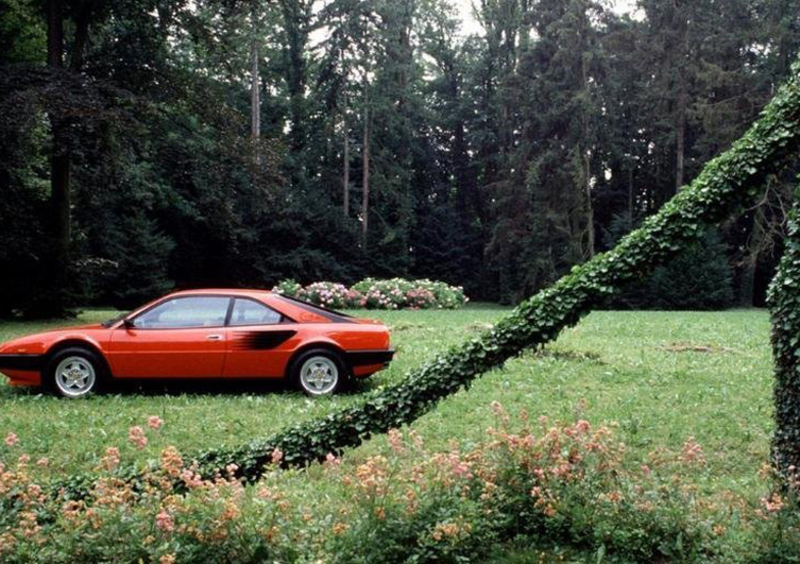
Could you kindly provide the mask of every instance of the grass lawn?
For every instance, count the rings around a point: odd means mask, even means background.
[[[588,419],[592,424],[618,424],[618,435],[642,461],[656,449],[678,450],[690,436],[702,445],[707,462],[692,479],[703,493],[713,496],[727,489],[751,498],[763,494],[756,486],[758,469],[768,458],[772,408],[772,372],[768,315],[763,311],[746,310],[717,313],[673,312],[595,312],[542,351],[525,355],[476,381],[470,390],[457,393],[412,426],[430,446],[445,448],[453,439],[466,447],[484,438],[484,430],[496,422],[488,404],[497,399],[512,413],[526,408],[533,418],[543,415],[560,420]],[[48,456],[51,470],[60,474],[93,469],[107,446],[118,446],[127,460],[155,458],[166,445],[176,445],[183,453],[223,444],[237,444],[254,437],[267,436],[283,427],[359,401],[359,392],[396,381],[446,347],[473,336],[505,314],[503,307],[474,305],[460,311],[373,311],[365,314],[389,324],[398,353],[392,365],[352,393],[332,399],[310,400],[298,393],[260,382],[233,390],[197,391],[187,386],[127,388],[82,401],[70,401],[10,387],[0,382],[0,439],[13,430],[20,438],[20,447],[33,457]],[[150,444],[139,452],[126,439],[131,425],[145,426],[149,415],[159,415],[166,422],[158,432],[149,432]],[[0,323],[0,341],[65,323]],[[378,437],[345,456],[353,462],[386,447],[385,438]],[[89,322],[112,317],[113,311],[91,311],[82,314],[78,322]],[[11,453],[0,445],[0,460]]]

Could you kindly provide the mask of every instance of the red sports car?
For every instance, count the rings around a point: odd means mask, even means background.
[[[384,368],[393,357],[388,328],[380,322],[356,318],[278,294],[260,290],[192,290],[170,294],[119,318],[100,324],[62,329],[35,334],[0,344],[0,371],[10,379],[11,385],[44,386],[65,397],[78,398],[94,392],[108,379],[139,378],[287,378],[307,394],[317,396],[335,393],[345,386],[350,377],[366,377]]]

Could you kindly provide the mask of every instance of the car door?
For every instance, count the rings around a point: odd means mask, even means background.
[[[221,377],[226,354],[226,336],[225,323],[231,304],[231,296],[192,295],[169,298],[137,315],[112,333],[109,356],[114,374],[118,377]]]
[[[228,322],[227,337],[228,354],[223,373],[225,377],[282,377],[288,360],[298,341],[296,324],[287,319],[278,312],[264,304],[253,299],[236,297],[234,301],[231,315]]]

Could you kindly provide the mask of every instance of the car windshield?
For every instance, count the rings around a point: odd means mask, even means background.
[[[112,326],[126,317],[131,313],[129,312],[124,312],[115,317],[102,322],[101,325],[107,328]]]

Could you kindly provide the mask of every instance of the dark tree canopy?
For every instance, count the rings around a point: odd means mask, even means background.
[[[0,277],[0,315],[54,315],[83,304],[131,306],[175,286],[273,286],[279,279],[353,281],[366,276],[431,277],[464,286],[471,298],[517,302],[605,249],[652,214],[700,172],[703,163],[739,137],[785,78],[800,43],[800,0],[731,0],[676,3],[640,0],[636,17],[619,14],[596,0],[479,0],[474,4],[481,31],[468,35],[459,31],[461,15],[448,0],[112,1],[0,0],[0,272],[14,274]],[[792,172],[769,177],[761,205],[723,226],[688,262],[715,264],[707,286],[730,285],[730,293],[675,307],[716,307],[734,302],[759,304],[778,257]],[[631,294],[659,286],[658,273]]]

